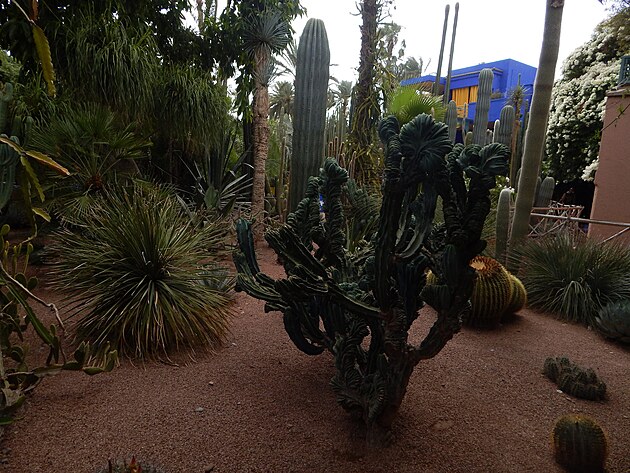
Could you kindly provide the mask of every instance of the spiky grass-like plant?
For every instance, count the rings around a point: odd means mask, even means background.
[[[227,330],[230,312],[226,290],[217,289],[218,284],[207,284],[208,280],[222,277],[212,259],[226,234],[223,222],[207,222],[201,229],[190,220],[175,197],[163,188],[135,184],[132,188],[108,194],[96,206],[82,233],[62,232],[55,246],[59,259],[54,276],[59,288],[68,293],[67,299],[72,315],[77,317],[76,332],[78,340],[89,340],[95,347],[105,347],[108,342],[128,357],[160,357],[172,350],[202,346],[212,349],[220,344]]]
[[[630,298],[630,249],[612,242],[604,243],[585,238],[573,236],[567,233],[562,233],[555,236],[529,241],[520,252],[522,280],[527,290],[529,305],[554,314],[564,320],[592,325],[594,317],[600,308],[611,302]]]

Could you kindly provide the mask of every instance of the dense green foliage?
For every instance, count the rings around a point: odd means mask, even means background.
[[[172,350],[202,346],[212,349],[220,344],[226,332],[230,310],[224,291],[215,290],[213,280],[224,276],[217,273],[216,256],[226,231],[224,222],[209,220],[201,227],[190,220],[178,200],[166,190],[145,184],[137,184],[129,189],[119,189],[105,195],[92,209],[81,232],[64,231],[58,235],[53,249],[59,256],[55,277],[58,288],[68,294],[68,302],[76,318],[76,332],[79,340],[89,340],[99,349],[109,344],[130,357],[160,357]]]
[[[520,252],[521,278],[527,290],[529,305],[554,314],[561,319],[591,325],[599,309],[609,303],[630,298],[630,250],[626,247],[610,242],[604,243],[585,238],[575,237],[564,232],[555,236],[531,240],[525,244]]]

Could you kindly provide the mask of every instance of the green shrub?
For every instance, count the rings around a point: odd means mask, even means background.
[[[520,251],[522,280],[527,290],[529,305],[554,314],[564,320],[592,325],[595,316],[600,308],[611,302],[630,298],[630,249],[611,242],[604,243],[581,237],[575,237],[565,232],[554,236],[528,241]]]
[[[180,202],[164,188],[135,184],[132,188],[108,194],[94,205],[90,219],[85,221],[81,233],[62,232],[53,248],[60,257],[54,275],[59,288],[68,293],[67,300],[74,316],[79,316],[75,326],[79,340],[88,340],[98,347],[105,346],[107,342],[129,356],[141,357],[165,354],[172,349],[189,348],[200,345],[212,348],[220,344],[227,329],[229,312],[225,288],[220,290],[212,278],[225,278],[213,260],[225,236],[225,223],[218,221],[207,221],[202,225],[194,224],[186,214]]]

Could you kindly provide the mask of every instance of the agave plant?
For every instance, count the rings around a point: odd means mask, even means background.
[[[630,300],[626,299],[621,301],[610,303],[600,309],[594,321],[594,324],[598,331],[607,338],[627,344],[630,344]]]
[[[603,243],[565,233],[561,233],[551,237],[528,241],[519,252],[523,282],[527,290],[529,305],[554,314],[564,320],[593,325],[593,318],[602,307],[612,302],[630,298],[630,249],[611,242]]]
[[[57,287],[69,295],[66,300],[75,319],[77,337],[99,347],[110,345],[129,357],[160,357],[175,349],[203,346],[212,349],[220,344],[227,330],[230,311],[226,292],[215,289],[216,285],[203,282],[221,276],[212,260],[219,254],[225,234],[225,223],[218,221],[209,221],[201,229],[187,217],[177,199],[167,189],[135,184],[130,188],[109,193],[94,207],[81,233],[62,232],[54,246],[59,259],[54,276]]]

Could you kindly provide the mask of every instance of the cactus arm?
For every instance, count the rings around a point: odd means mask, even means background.
[[[473,143],[481,146],[485,145],[491,94],[494,75],[491,69],[485,68],[479,74],[479,80],[477,101],[474,120],[473,133]]]

